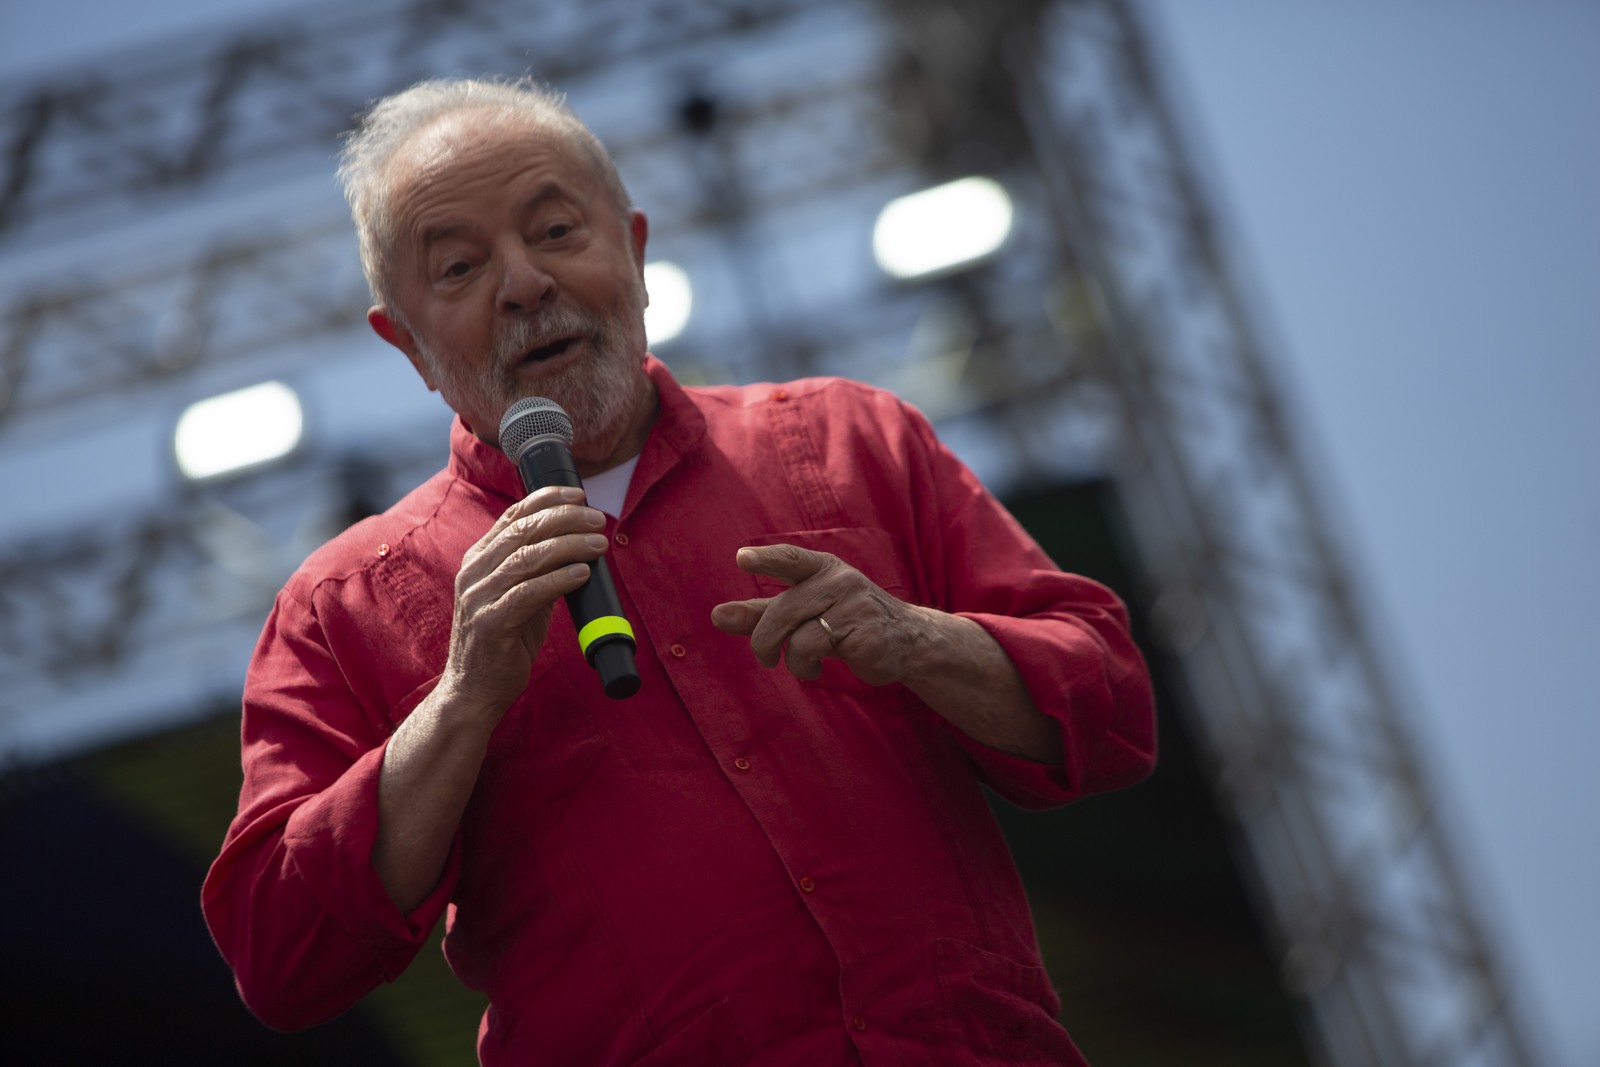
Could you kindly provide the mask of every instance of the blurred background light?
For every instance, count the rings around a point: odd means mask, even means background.
[[[681,334],[691,315],[693,299],[692,285],[688,275],[681,267],[669,261],[652,261],[644,266],[644,278],[650,301],[645,313],[645,324],[648,343],[653,346],[665,344]]]
[[[190,480],[211,479],[267,463],[291,453],[302,438],[303,414],[298,394],[281,382],[272,381],[209,398],[191,405],[178,419],[174,436],[174,451],[180,472]]]
[[[1012,200],[1004,188],[992,179],[972,176],[894,199],[881,211],[873,231],[873,252],[880,269],[900,279],[920,278],[972,264],[995,252],[1009,235],[1013,218]]]

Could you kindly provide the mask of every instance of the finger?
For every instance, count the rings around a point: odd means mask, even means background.
[[[461,570],[466,571],[470,565],[492,549],[493,545],[518,523],[541,511],[562,505],[577,505],[583,499],[582,490],[561,486],[547,486],[525,496],[503,511],[489,528],[464,554]],[[496,554],[495,564],[504,553]]]
[[[603,512],[579,504],[557,503],[518,515],[511,511],[463,558],[462,573],[471,576],[486,575],[502,565],[506,558],[524,547],[565,535],[595,533],[603,530],[606,521]]]
[[[581,503],[585,498],[582,488],[562,486],[544,486],[530,493],[515,502],[502,513],[486,533],[480,538],[475,547],[485,546],[512,524],[540,511],[564,504],[573,505]]]
[[[496,599],[507,589],[555,572],[574,563],[586,564],[604,555],[610,544],[603,534],[590,532],[559,535],[519,545],[510,551],[482,581],[482,588]]]
[[[484,612],[485,621],[491,621],[508,630],[525,625],[540,613],[550,608],[557,600],[580,587],[590,577],[592,568],[585,562],[574,562],[554,570],[541,573],[510,585]]]
[[[597,533],[563,535],[516,546],[496,561],[497,550],[493,545],[474,566],[464,566],[458,578],[457,602],[467,617],[482,617],[501,626],[521,625],[527,615],[581,584],[560,578],[558,572],[574,564],[587,564],[603,555],[609,546],[606,537]]]
[[[775,666],[786,642],[792,641],[792,635],[805,629],[808,622],[818,616],[832,612],[838,605],[837,590],[822,587],[815,582],[792,587],[770,601],[750,634],[751,645],[760,660],[767,666]]]
[[[586,499],[585,490],[580,486],[548,485],[534,489],[508,507],[505,513],[514,517],[561,503],[581,503]]]
[[[495,568],[494,577],[513,583],[555,571],[562,566],[577,562],[587,563],[604,555],[609,550],[609,540],[601,533],[590,532],[586,533],[569,533],[546,537],[516,546]]]
[[[724,632],[739,636],[748,636],[759,622],[772,598],[760,598],[750,600],[726,602],[717,605],[712,609],[711,618],[713,625]]]
[[[785,665],[792,674],[803,680],[813,680],[820,676],[823,658],[833,652],[832,642],[812,617],[798,625],[790,635],[783,654]]]
[[[747,572],[773,577],[792,585],[797,584],[837,561],[837,557],[787,544],[740,548],[736,557],[738,566]]]
[[[559,538],[564,535],[600,535],[606,523],[605,515],[599,510],[576,504],[560,504],[516,519],[502,530],[490,547],[492,552],[497,544],[506,553],[521,547]]]

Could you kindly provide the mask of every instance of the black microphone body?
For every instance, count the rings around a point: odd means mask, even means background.
[[[590,562],[590,578],[565,598],[579,637],[579,645],[589,663],[596,669],[607,696],[617,699],[633,696],[641,685],[635,662],[635,639],[630,625],[623,615],[618,596],[604,557]],[[500,440],[502,449],[517,466],[526,492],[550,485],[583,487],[570,446],[571,424],[563,409],[545,398],[529,398],[515,402],[502,417]]]

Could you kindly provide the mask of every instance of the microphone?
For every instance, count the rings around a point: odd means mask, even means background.
[[[632,628],[624,616],[605,558],[590,561],[590,578],[565,598],[577,630],[579,646],[590,664],[598,673],[606,695],[617,700],[635,695],[641,684],[634,657],[636,646]],[[582,487],[571,448],[573,429],[569,415],[555,402],[542,396],[516,400],[506,411],[500,424],[500,448],[519,469],[526,492],[548,485]]]

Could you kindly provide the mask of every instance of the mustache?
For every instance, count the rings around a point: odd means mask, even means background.
[[[604,324],[598,316],[574,309],[563,308],[549,311],[535,318],[521,318],[513,321],[496,334],[492,354],[495,363],[502,365],[510,361],[519,361],[532,350],[566,338],[581,337],[598,338],[603,332]]]

